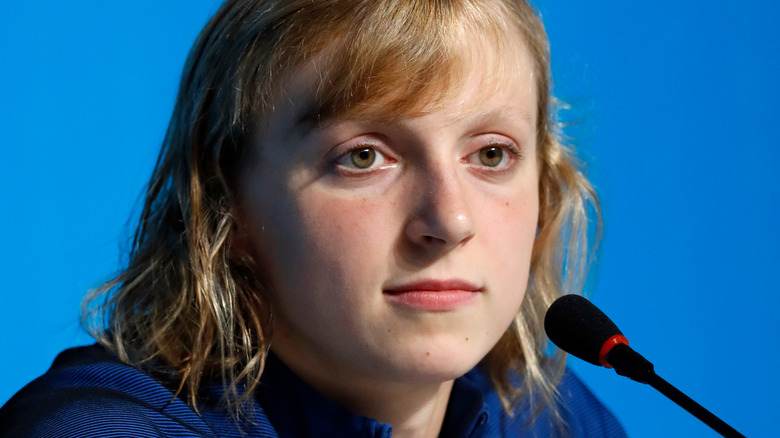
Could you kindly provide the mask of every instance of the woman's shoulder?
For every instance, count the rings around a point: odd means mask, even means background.
[[[57,356],[52,366],[46,373],[23,388],[0,409],[0,435],[18,437],[43,437],[120,436],[155,437],[171,435],[182,436],[216,436],[194,411],[179,399],[165,386],[143,372],[118,360],[112,353],[97,345],[68,349]]]
[[[557,387],[556,406],[559,417],[548,407],[537,412],[538,401],[530,397],[520,400],[509,413],[504,410],[503,405],[490,380],[481,370],[475,369],[464,377],[481,389],[488,414],[485,428],[488,436],[516,436],[520,430],[520,436],[537,437],[550,437],[563,436],[579,438],[590,437],[624,438],[626,434],[622,426],[614,415],[573,371],[567,368],[564,373]]]
[[[615,416],[579,377],[573,372],[567,368],[558,386],[559,404],[560,413],[565,419],[572,436],[583,437],[587,436],[608,437],[627,437],[624,429]]]

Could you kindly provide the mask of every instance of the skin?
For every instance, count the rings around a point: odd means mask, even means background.
[[[471,52],[491,54],[471,58],[464,80],[448,102],[423,115],[390,120],[375,117],[325,121],[313,127],[299,124],[300,116],[312,99],[313,68],[303,68],[291,81],[290,91],[281,97],[255,138],[254,156],[241,174],[238,220],[244,234],[238,245],[251,252],[261,265],[275,313],[271,348],[293,371],[319,391],[357,413],[392,424],[395,436],[438,436],[453,381],[475,366],[492,348],[516,316],[525,293],[538,215],[538,173],[536,161],[536,99],[531,58],[522,42],[499,54],[489,48]],[[389,290],[423,280],[459,280],[475,286],[478,290],[446,310],[423,309],[396,300]],[[480,66],[495,59],[510,65],[500,77],[485,77]]]

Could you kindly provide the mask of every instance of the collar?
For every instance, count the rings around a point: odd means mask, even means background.
[[[488,410],[485,402],[483,390],[488,389],[487,379],[476,367],[464,376],[455,380],[452,390],[440,436],[445,437],[469,438],[481,436],[488,419]]]
[[[390,425],[367,417],[356,415],[337,403],[323,396],[293,373],[286,365],[273,354],[269,354],[257,394],[257,400],[279,436],[335,436],[347,438],[391,438],[392,430]],[[483,430],[488,418],[482,387],[486,383],[483,375],[476,368],[464,376],[455,380],[440,436],[457,438],[478,437]]]

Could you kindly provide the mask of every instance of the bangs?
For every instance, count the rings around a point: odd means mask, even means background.
[[[302,118],[316,122],[324,119],[381,116],[385,118],[412,117],[436,110],[449,101],[460,89],[466,78],[477,64],[486,95],[497,92],[516,69],[511,64],[518,56],[502,56],[522,43],[522,34],[507,19],[512,13],[496,2],[446,0],[440,1],[400,2],[390,0],[356,1],[350,13],[333,8],[314,8],[297,16],[297,20],[308,21],[306,16],[316,16],[317,27],[303,22],[291,27],[308,30],[308,53],[291,54],[298,62],[287,59],[288,74],[311,61],[315,73],[309,77],[314,99]],[[323,19],[322,14],[332,15],[332,19]]]

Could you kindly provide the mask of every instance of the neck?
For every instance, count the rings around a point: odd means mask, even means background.
[[[433,438],[438,437],[444,420],[453,384],[452,380],[430,385],[417,385],[405,388],[395,387],[386,387],[381,390],[375,385],[359,393],[363,396],[352,397],[345,394],[341,396],[337,395],[330,397],[340,402],[354,413],[381,421],[390,424],[393,428],[393,437],[406,438]]]
[[[441,430],[453,385],[454,380],[415,382],[398,382],[365,378],[351,374],[344,374],[341,370],[324,367],[301,366],[301,362],[277,352],[277,356],[294,372],[302,379],[326,397],[337,402],[355,414],[374,419],[391,425],[393,429],[393,437],[406,438],[436,438]]]

